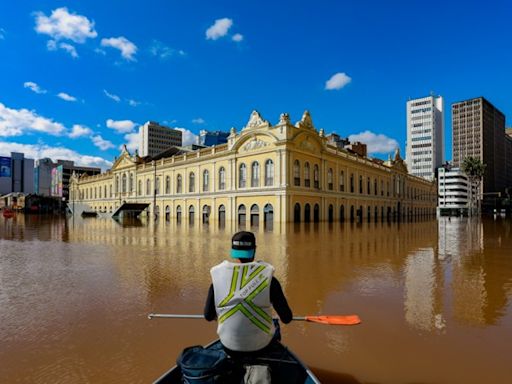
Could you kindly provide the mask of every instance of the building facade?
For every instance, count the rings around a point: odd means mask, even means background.
[[[36,160],[35,165],[34,175],[35,193],[42,196],[51,196],[52,176],[52,169],[54,168],[54,164],[52,160],[48,158],[44,158],[42,159]]]
[[[476,203],[477,191],[476,186],[472,185],[472,192],[470,189],[470,182],[467,177],[460,168],[440,167],[438,170],[438,190],[439,194],[438,201],[438,210],[440,214],[467,214],[469,207],[476,207]],[[470,205],[470,198],[472,202]]]
[[[221,144],[227,143],[228,137],[230,133],[222,131],[213,131],[201,130],[199,134],[199,140],[198,144],[204,146],[220,145]]]
[[[287,114],[282,114],[276,126],[271,124],[254,111],[245,127],[238,133],[232,128],[226,144],[151,161],[129,153],[125,147],[109,171],[100,175],[73,177],[71,183],[71,201],[82,204],[95,211],[113,213],[125,203],[148,203],[150,213],[163,219],[194,222],[216,220],[220,223],[226,220],[235,220],[241,227],[248,226],[271,225],[274,221],[287,222],[399,220],[415,216],[435,214],[436,200],[436,185],[407,173],[407,168],[398,151],[386,162],[374,161],[328,143],[323,130],[317,131],[308,112],[293,126]]]
[[[411,174],[430,180],[433,180],[435,176],[435,170],[443,164],[444,160],[444,102],[442,96],[430,96],[417,99],[409,100],[406,105],[407,125],[406,160]]]
[[[7,194],[12,192],[28,194],[34,193],[34,160],[26,158],[23,153],[12,152],[10,157],[0,157],[0,195]]]
[[[139,154],[141,157],[150,156],[154,156],[172,146],[182,146],[182,132],[149,120],[139,128]]]
[[[512,187],[512,141],[505,131],[505,115],[483,97],[473,99],[467,100],[452,104],[453,163],[455,167],[460,167],[467,156],[475,157],[481,160],[486,166],[482,185],[480,193],[483,193],[484,200],[488,197],[492,198],[500,192],[504,192],[506,188]]]

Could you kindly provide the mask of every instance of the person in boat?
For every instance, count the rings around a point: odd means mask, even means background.
[[[228,354],[232,356],[261,353],[274,342],[278,342],[274,336],[275,328],[272,318],[272,306],[282,322],[286,324],[290,322],[293,316],[278,280],[273,276],[274,268],[271,264],[261,261],[255,261],[256,241],[254,233],[242,231],[235,234],[232,238],[231,255],[232,261],[224,261],[211,269],[212,284],[210,286],[204,310],[204,316],[206,320],[211,321],[217,319],[218,323],[217,333],[224,348]]]

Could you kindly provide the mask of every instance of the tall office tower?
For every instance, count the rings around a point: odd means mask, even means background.
[[[444,99],[440,96],[429,96],[417,99],[409,100],[406,107],[407,113],[407,128],[406,161],[410,173],[416,176],[422,177],[429,180],[433,180],[435,176],[435,170],[443,164],[444,160]]]
[[[152,121],[149,121],[139,128],[140,143],[139,144],[139,156],[143,157],[146,156],[154,156],[168,149],[172,146],[182,146],[182,133],[181,131],[164,126]]]
[[[39,195],[46,196],[51,196],[52,170],[55,166],[52,160],[48,158],[44,158],[42,159],[36,160],[35,165],[34,175],[35,193]]]
[[[208,146],[217,145],[227,143],[229,134],[231,133],[222,131],[211,131],[201,130],[199,136],[199,140],[198,145]]]
[[[510,167],[510,148],[511,142],[505,132],[505,115],[483,97],[452,103],[453,165],[459,168],[467,156],[475,157],[480,159],[486,166],[481,192],[489,194],[489,198],[491,193],[504,191],[506,187],[512,186],[512,180],[510,180],[510,173],[507,169],[507,163]]]

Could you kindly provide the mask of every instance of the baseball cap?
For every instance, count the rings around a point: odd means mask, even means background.
[[[254,258],[256,245],[256,240],[254,234],[250,232],[242,231],[234,234],[232,238],[232,242],[231,257],[241,259],[247,259]]]

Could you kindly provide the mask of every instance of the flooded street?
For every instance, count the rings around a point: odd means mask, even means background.
[[[510,360],[512,353],[512,224],[510,220],[444,219],[406,223],[379,223],[285,226],[276,224],[272,232],[256,229],[258,258],[272,263],[295,315],[318,314],[358,314],[364,322],[358,326],[332,326],[294,322],[282,328],[283,340],[325,383],[512,383]],[[233,226],[218,229],[215,224],[190,226],[186,223],[133,221],[122,225],[113,220],[48,218],[20,215],[10,221],[0,218],[0,383],[149,383],[173,365],[179,352],[186,346],[207,343],[216,337],[216,324],[200,320],[147,319],[148,312],[201,314],[210,280],[209,269],[228,256]]]

